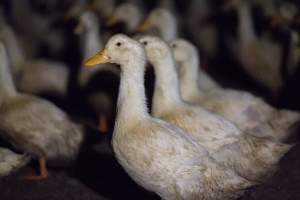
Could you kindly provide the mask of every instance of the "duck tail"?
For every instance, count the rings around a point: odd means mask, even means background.
[[[289,128],[287,131],[288,131],[288,133],[284,139],[281,141],[288,144],[295,144],[299,142],[300,140],[300,119],[299,121],[295,123],[290,127]]]
[[[300,113],[298,112],[287,110],[283,110],[285,109],[278,111],[276,115],[274,115],[274,116],[270,121],[274,126],[281,127],[285,127],[287,129],[294,125],[296,123],[300,121]]]
[[[255,180],[259,182],[263,181],[273,175],[276,171],[278,167],[278,164],[281,159],[290,149],[293,145],[276,142],[262,138],[260,138],[250,135],[244,135],[244,139],[242,143],[240,143],[243,153],[247,158],[248,164],[252,166],[250,169],[248,166],[248,178],[251,180]]]
[[[210,163],[209,167],[208,168],[213,171],[214,176],[207,179],[205,180],[207,181],[206,185],[212,186],[211,188],[207,188],[208,192],[210,189],[212,193],[218,193],[222,194],[222,199],[235,199],[241,196],[248,189],[258,184],[255,182],[251,181],[239,175],[234,171],[224,167],[224,166],[216,164],[217,163]]]
[[[248,144],[252,146],[252,150],[256,152],[256,157],[258,158],[265,163],[270,165],[277,164],[280,160],[280,159],[294,146],[290,144],[286,144],[278,142],[271,141],[269,140],[248,135],[247,137],[246,135],[248,142]]]
[[[269,123],[273,128],[275,135],[275,140],[278,141],[291,144],[293,143],[297,143],[300,139],[300,113],[298,112],[291,111],[287,110],[280,110],[277,115],[273,116],[275,117],[269,121]]]

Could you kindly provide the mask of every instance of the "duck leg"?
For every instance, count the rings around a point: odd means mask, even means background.
[[[48,177],[48,171],[46,165],[46,159],[44,158],[40,158],[39,161],[39,170],[40,174],[38,175],[32,175],[24,177],[25,180],[37,181],[47,179]]]
[[[107,117],[104,115],[106,114],[100,113],[99,118],[99,130],[104,133],[107,133],[108,131],[108,124]]]

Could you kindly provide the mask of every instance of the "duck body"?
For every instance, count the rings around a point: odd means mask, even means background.
[[[279,44],[272,41],[266,35],[259,38],[255,33],[250,9],[250,5],[245,1],[241,1],[238,5],[237,10],[239,19],[238,32],[238,41],[231,40],[229,47],[233,54],[242,65],[245,71],[255,80],[261,84],[269,89],[273,94],[278,95],[283,85],[283,79],[280,70],[280,66],[282,55],[281,48]]]
[[[33,156],[34,157],[45,158],[49,161],[59,161],[62,163],[71,161],[75,159],[80,147],[80,145],[83,140],[83,133],[80,127],[70,121],[64,112],[63,112],[51,103],[33,96],[25,95],[19,95],[12,97],[6,98],[1,102],[0,111],[0,120],[1,118],[0,129],[3,137],[12,143],[16,148]]]
[[[1,30],[1,37],[3,37],[3,42],[5,43],[11,61],[12,67],[13,79],[14,77],[17,87],[23,92],[38,95],[47,93],[52,94],[59,97],[65,97],[67,91],[69,76],[69,71],[67,66],[60,62],[43,59],[26,59],[22,49],[19,43],[17,36],[13,30],[6,24]]]
[[[162,111],[162,108],[156,105],[154,100],[153,108],[154,110],[153,115],[169,122],[183,129],[197,141],[197,143],[203,145],[214,159],[223,165],[236,171],[241,176],[255,182],[264,180],[273,174],[277,168],[277,164],[281,158],[292,146],[288,145],[277,143],[264,139],[255,137],[249,134],[245,134],[232,123],[219,116],[198,107],[189,105],[172,105],[174,106],[172,111]],[[155,109],[159,109],[163,113],[159,114],[155,113]]]
[[[1,98],[0,103],[0,134],[8,141],[16,147],[14,148],[29,154],[33,157],[37,157],[44,160],[42,163],[46,160],[53,161],[51,160],[61,161],[61,163],[67,162],[75,158],[83,140],[83,132],[81,128],[70,120],[65,113],[53,104],[47,101],[37,97],[18,93],[13,82],[4,45],[1,42],[0,47],[1,68],[0,66],[0,94]],[[47,176],[46,171],[42,178]]]
[[[214,79],[209,76],[209,74],[204,71],[200,70],[199,71],[198,75],[199,77],[198,82],[199,88],[203,91],[210,91],[214,89],[220,88],[221,87]]]
[[[221,164],[235,171],[241,176],[253,181],[262,180],[269,175],[276,169],[276,165],[282,156],[289,150],[290,146],[276,143],[266,140],[247,135],[240,130],[235,124],[219,115],[210,112],[199,106],[189,105],[182,100],[179,91],[179,85],[175,67],[175,62],[170,49],[166,43],[159,39],[154,37],[145,37],[139,40],[145,45],[148,59],[155,69],[156,79],[154,97],[152,107],[152,115],[167,121],[183,129],[188,134],[197,141],[199,145],[203,145],[214,159]],[[260,147],[264,151],[257,151]]]
[[[152,117],[148,114],[145,102],[144,74],[145,62],[145,54],[143,48],[138,42],[131,39],[126,36],[118,34],[112,37],[108,42],[105,49],[86,62],[91,65],[108,62],[117,63],[121,65],[121,77],[118,101],[118,110],[112,142],[114,151],[119,162],[130,176],[140,185],[147,189],[156,193],[163,199],[171,200],[174,199],[185,199],[190,200],[195,199],[232,199],[238,197],[242,193],[244,189],[252,185],[249,181],[238,176],[232,171],[218,165],[213,159],[209,157],[205,149],[199,146],[180,129],[166,122]]]
[[[220,87],[209,90],[204,90],[198,85],[199,81],[203,76],[197,76],[202,73],[199,69],[199,60],[197,50],[192,44],[182,39],[179,39],[172,42],[171,46],[174,53],[174,57],[179,67],[180,90],[183,100],[190,103],[198,105],[212,112],[216,113],[233,122],[242,130],[262,138],[267,138],[274,141],[283,141],[290,136],[290,128],[299,121],[300,117],[298,112],[286,110],[278,110],[269,105],[261,98],[255,96],[249,92],[231,89],[225,89]]]
[[[8,175],[12,172],[24,166],[30,161],[30,157],[25,155],[17,154],[7,149],[3,148],[0,147],[0,177],[6,176]]]
[[[285,141],[289,136],[289,129],[300,120],[300,115],[298,112],[282,109],[284,110],[277,110],[266,103],[263,99],[256,97],[248,92],[229,89],[215,89],[198,95],[184,96],[184,99],[188,102],[200,105],[211,111],[219,114],[238,125],[240,129],[258,137],[265,138],[275,141]]]
[[[69,76],[69,71],[67,67],[63,64],[59,62],[39,59],[37,60],[33,60],[28,62],[22,63],[24,69],[23,73],[19,77],[19,79],[17,87],[23,92],[39,95],[42,94],[54,94],[60,97],[65,97],[67,91]],[[58,74],[61,79],[57,82]]]
[[[125,132],[122,126],[116,126],[113,138],[113,145],[116,156],[121,164],[129,175],[139,184],[150,191],[154,191],[164,199],[233,199],[242,194],[244,188],[251,185],[231,171],[226,170],[218,165],[212,160],[204,149],[200,149],[187,137],[175,127],[163,121],[156,119],[146,119],[146,121],[142,120],[138,122]],[[233,186],[238,183],[241,184],[230,189],[229,185]]]

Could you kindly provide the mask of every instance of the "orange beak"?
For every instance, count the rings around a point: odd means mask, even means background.
[[[110,60],[107,54],[107,50],[105,49],[103,49],[103,50],[97,53],[97,54],[90,58],[85,61],[85,66],[87,67],[91,67],[95,65],[100,64],[109,63],[110,61]]]
[[[137,29],[138,32],[144,32],[150,29],[151,24],[149,20],[147,18]]]

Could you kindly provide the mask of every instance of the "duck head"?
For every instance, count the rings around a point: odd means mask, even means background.
[[[148,61],[154,66],[161,66],[163,65],[158,65],[165,61],[173,59],[173,56],[167,43],[160,39],[160,38],[153,36],[143,36],[139,38],[139,42],[144,46],[146,53]]]
[[[91,66],[99,64],[110,63],[112,63],[120,65],[121,67],[126,66],[130,67],[130,63],[134,61],[140,61],[140,62],[145,60],[145,55],[144,50],[141,44],[125,35],[121,34],[117,34],[110,38],[106,45],[104,49],[86,61],[85,64],[87,66]]]
[[[187,62],[187,61],[195,56],[199,55],[198,54],[197,48],[191,43],[183,39],[175,39],[177,40],[173,40],[170,44],[170,46],[174,55],[175,61],[179,63],[183,63]]]
[[[98,29],[99,23],[97,17],[93,12],[89,11],[85,11],[80,15],[78,24],[77,25],[74,32],[77,34],[81,34],[90,31],[88,30]]]
[[[107,24],[108,26],[112,26],[117,24],[120,23],[124,23],[129,32],[133,32],[137,27],[140,23],[142,18],[142,14],[140,9],[135,5],[131,3],[123,3],[117,7],[109,19],[108,18]]]
[[[169,11],[165,9],[161,8],[157,8],[151,12],[143,23],[138,27],[137,31],[142,32],[146,32],[156,30],[155,36],[156,35],[157,35],[161,36],[164,40],[169,41],[175,39],[177,36],[177,22],[175,16]]]

